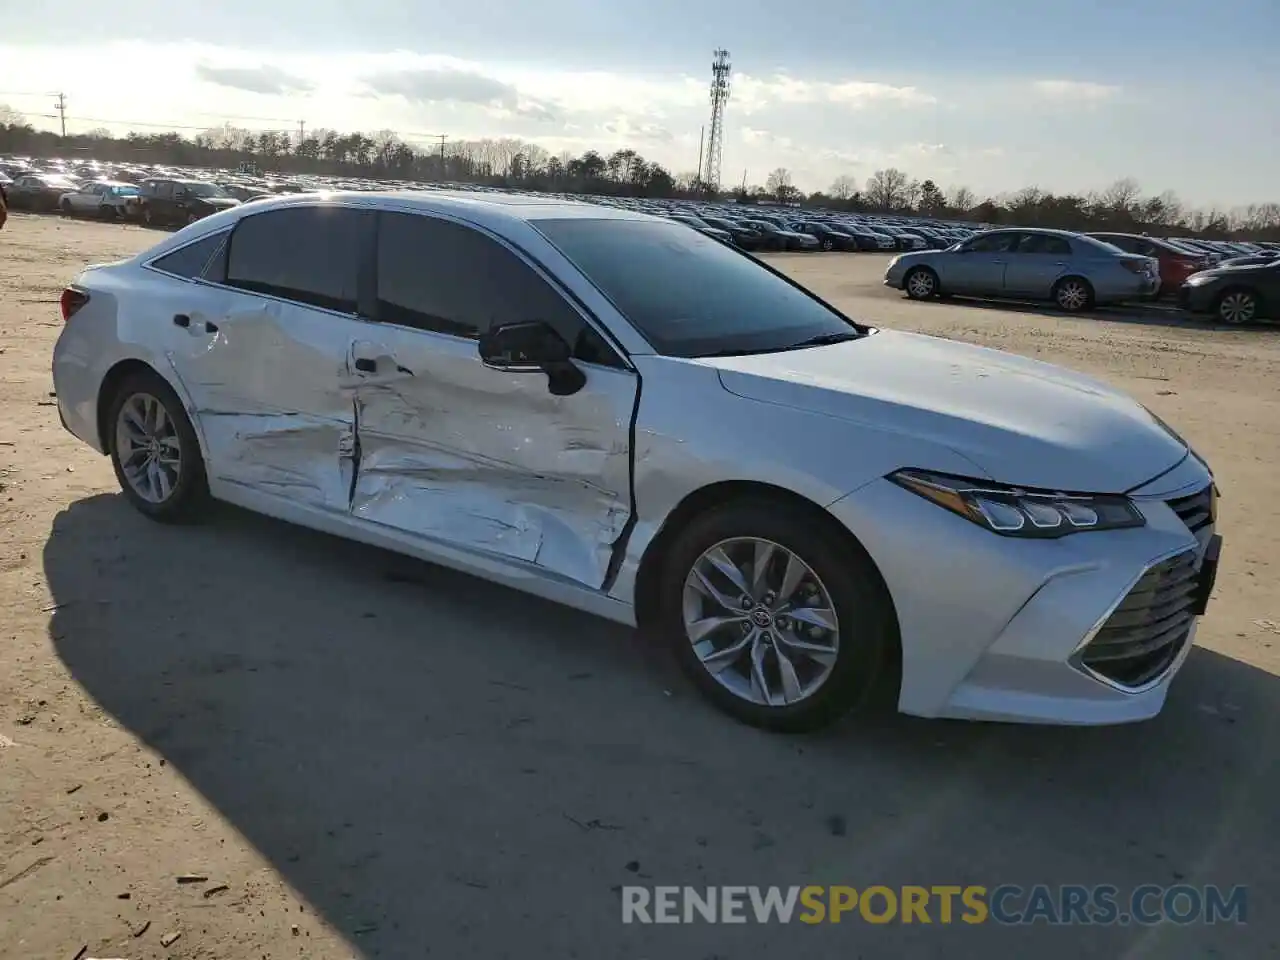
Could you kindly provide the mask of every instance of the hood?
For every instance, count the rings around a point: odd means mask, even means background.
[[[699,361],[716,367],[725,390],[745,398],[797,408],[946,447],[968,459],[990,479],[1004,483],[1072,492],[1121,493],[1136,487],[1177,464],[1188,451],[1137,402],[1099,381],[1055,366],[990,349],[917,334],[882,331],[865,338],[824,347]],[[921,462],[899,466],[929,468],[927,449],[921,449]]]

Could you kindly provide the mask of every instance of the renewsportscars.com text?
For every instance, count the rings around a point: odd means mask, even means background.
[[[691,887],[667,886],[623,886],[622,891],[622,919],[624,923],[800,923],[813,924],[849,922],[918,924],[1087,925],[1223,924],[1247,922],[1248,888],[1186,885],[1163,886],[1139,885],[1126,893],[1111,885],[962,886],[958,885],[908,886],[751,886]]]

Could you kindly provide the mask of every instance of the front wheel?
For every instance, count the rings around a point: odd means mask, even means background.
[[[890,599],[870,558],[809,511],[767,500],[740,500],[714,509],[695,518],[677,537],[665,559],[659,583],[660,630],[675,644],[678,663],[697,688],[719,709],[747,724],[781,732],[803,732],[825,726],[867,701],[882,676],[896,627]]]
[[[100,206],[98,212],[100,219],[107,220],[112,220],[116,219],[116,208],[105,204]]]
[[[1059,308],[1070,313],[1082,312],[1092,306],[1094,299],[1093,289],[1087,281],[1078,277],[1067,277],[1058,281],[1053,290],[1053,298]]]
[[[161,522],[182,522],[197,519],[208,502],[208,487],[199,443],[181,402],[170,386],[157,374],[148,372],[127,376],[112,400],[107,419],[109,448],[113,467],[123,493],[133,506],[146,516]]]
[[[1217,319],[1224,324],[1238,326],[1252,323],[1258,317],[1258,299],[1251,291],[1243,290],[1228,290],[1219,298],[1215,312]]]
[[[62,200],[59,205],[61,213],[66,216],[71,216],[73,212],[72,206],[68,200]]]
[[[824,239],[821,243],[821,249],[825,252],[829,252],[834,249],[834,244],[832,240],[828,239]]]
[[[904,288],[909,298],[916,300],[923,300],[930,299],[938,293],[939,284],[937,275],[932,269],[921,267],[910,271],[904,281]]]

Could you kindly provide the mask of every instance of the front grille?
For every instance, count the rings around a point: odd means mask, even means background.
[[[1207,526],[1213,524],[1216,518],[1216,490],[1211,483],[1196,494],[1167,501],[1169,505],[1186,525],[1191,532],[1195,533]]]
[[[1125,687],[1139,687],[1160,676],[1176,661],[1187,639],[1194,617],[1193,610],[1198,583],[1195,550],[1189,550],[1153,567],[1141,578],[1082,651],[1081,662],[1089,670]]]

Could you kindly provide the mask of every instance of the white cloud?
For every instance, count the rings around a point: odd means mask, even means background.
[[[274,66],[264,65],[251,67],[217,66],[205,63],[197,63],[194,68],[195,76],[206,83],[269,96],[288,96],[293,94],[308,93],[315,89],[315,84],[307,78],[288,73]]]
[[[1098,103],[1114,99],[1121,91],[1121,87],[1085,81],[1054,79],[1034,80],[1031,86],[1036,94],[1043,98],[1059,102]]]
[[[928,106],[939,102],[936,97],[913,86],[897,86],[885,83],[858,80],[830,81],[807,80],[780,73],[767,77],[760,77],[744,74],[734,79],[731,103],[748,113],[779,105],[810,105],[831,104],[857,110],[882,105],[911,106]]]

